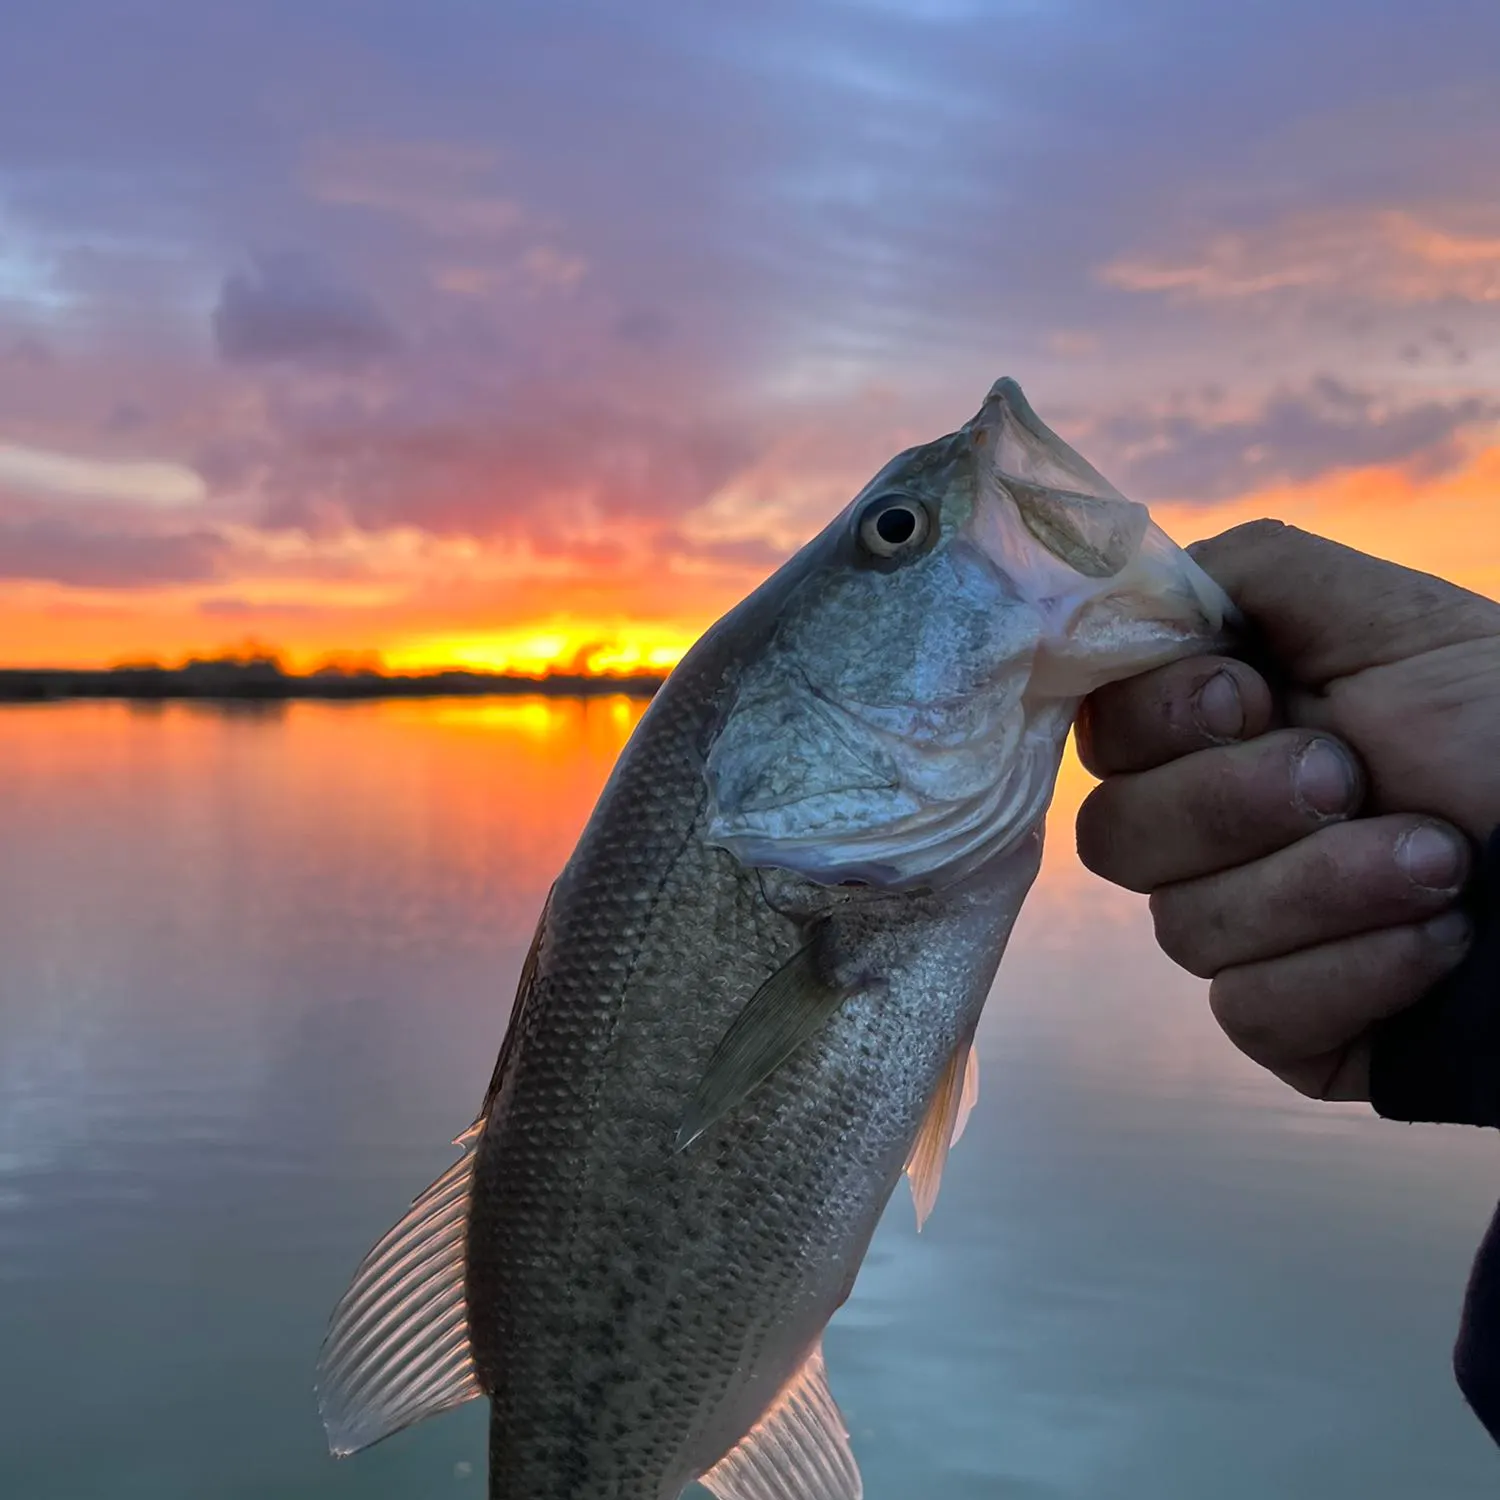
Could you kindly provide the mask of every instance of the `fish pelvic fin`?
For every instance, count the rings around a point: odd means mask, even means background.
[[[978,1095],[978,1065],[977,1050],[972,1042],[960,1043],[944,1069],[907,1161],[906,1170],[912,1193],[919,1232],[935,1205],[949,1151],[962,1134]]]
[[[470,1344],[465,1289],[465,1234],[472,1194],[475,1154],[470,1150],[417,1197],[406,1214],[368,1253],[334,1312],[318,1359],[318,1401],[331,1452],[342,1458],[443,1410],[451,1409],[481,1394]]]
[[[862,1500],[863,1485],[844,1420],[829,1390],[820,1340],[792,1380],[785,1386],[748,1435],[698,1481],[719,1500]]]

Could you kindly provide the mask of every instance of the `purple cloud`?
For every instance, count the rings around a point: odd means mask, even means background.
[[[1444,472],[1463,456],[1462,438],[1478,424],[1500,420],[1500,403],[1478,397],[1399,404],[1381,403],[1374,394],[1325,375],[1301,390],[1276,392],[1252,417],[1217,418],[1212,414],[1124,412],[1099,423],[1096,440],[1119,455],[1109,467],[1127,491],[1147,499],[1213,500],[1232,497],[1271,483],[1304,481],[1335,470],[1376,465],[1398,465],[1423,476]]]
[[[966,416],[996,374],[1017,374],[1049,420],[1069,409],[1126,459],[1118,474],[1145,493],[1217,493],[1326,462],[1444,460],[1485,396],[1474,376],[1500,331],[1500,303],[1417,309],[1372,301],[1358,324],[1310,311],[1279,327],[1239,299],[1164,299],[1108,283],[1102,268],[1275,229],[1324,211],[1349,225],[1398,206],[1419,226],[1448,224],[1441,206],[1486,203],[1500,139],[1500,8],[1453,0],[1420,8],[1274,0],[1202,21],[1190,0],[1010,7],[782,0],[746,8],[641,0],[626,15],[600,0],[370,9],[348,0],[277,0],[229,9],[165,0],[126,22],[103,0],[56,0],[9,16],[0,68],[0,440],[65,453],[196,464],[212,488],[206,523],[419,529],[608,547],[621,515],[671,536],[674,521],[809,426],[855,486],[900,442],[932,435]],[[1192,409],[1137,435],[1099,425],[1127,399],[1143,412],[1210,380],[1226,386],[1243,418]],[[1452,323],[1473,363],[1397,357],[1438,319]],[[1310,384],[1324,370],[1371,393],[1367,410],[1342,412]],[[1423,254],[1476,254],[1488,230],[1478,221]],[[225,274],[269,229],[307,254],[268,254]],[[772,464],[766,507],[782,506],[799,477]],[[1280,238],[1277,266],[1306,246]]]
[[[252,272],[236,272],[227,278],[211,320],[218,354],[229,364],[249,366],[288,363],[361,365],[395,352],[400,342],[395,330],[372,298],[358,288],[341,282],[315,257],[289,252],[257,256]]]
[[[205,582],[220,575],[228,548],[222,538],[207,529],[158,535],[119,527],[97,528],[82,525],[64,516],[0,517],[0,579],[44,580],[81,588],[124,589],[164,584]]]

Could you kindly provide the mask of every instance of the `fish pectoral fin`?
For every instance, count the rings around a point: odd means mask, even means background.
[[[743,1440],[698,1481],[720,1500],[862,1500],[862,1482],[843,1418],[829,1391],[820,1341],[801,1368]]]
[[[962,1134],[978,1095],[978,1069],[977,1050],[971,1042],[960,1043],[944,1069],[907,1161],[906,1167],[920,1231],[936,1202],[949,1150]]]
[[[447,1170],[415,1200],[406,1214],[368,1253],[334,1312],[319,1357],[317,1382],[319,1405],[331,1451],[342,1458],[427,1417],[459,1405],[481,1394],[468,1335],[464,1248],[476,1157],[470,1152]]]
[[[716,1048],[681,1122],[674,1149],[684,1150],[711,1125],[743,1101],[823,1025],[858,986],[836,984],[823,976],[818,961],[819,932],[761,986],[733,1021]]]

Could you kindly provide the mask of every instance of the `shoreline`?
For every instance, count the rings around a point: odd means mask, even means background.
[[[281,701],[299,700],[348,701],[377,699],[538,695],[571,698],[613,696],[651,698],[665,679],[654,675],[616,677],[558,674],[537,678],[458,671],[405,676],[369,673],[292,675],[257,667],[215,666],[184,669],[124,668],[89,670],[0,668],[0,705],[96,699],[147,701],[194,700]]]

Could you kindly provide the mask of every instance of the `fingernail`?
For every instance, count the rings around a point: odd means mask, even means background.
[[[1410,830],[1397,842],[1396,857],[1399,866],[1414,884],[1435,891],[1450,891],[1456,888],[1460,880],[1463,864],[1463,851],[1454,835],[1434,824],[1423,823]]]
[[[1355,769],[1345,752],[1332,741],[1319,738],[1311,740],[1297,755],[1293,764],[1293,787],[1295,800],[1302,810],[1319,816],[1327,816],[1349,811],[1357,789]]]
[[[1441,947],[1459,949],[1467,946],[1471,936],[1471,925],[1464,913],[1455,910],[1443,913],[1423,924],[1423,932],[1431,942]]]
[[[1242,733],[1245,719],[1244,710],[1237,683],[1228,669],[1219,669],[1200,686],[1192,699],[1192,712],[1195,723],[1207,737],[1221,741],[1237,740]]]

